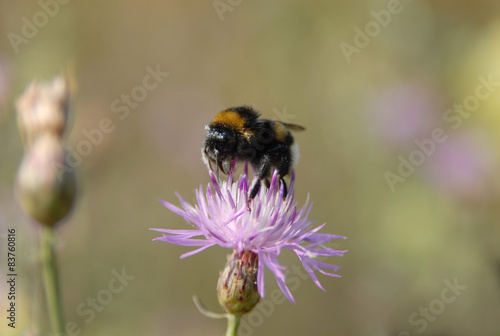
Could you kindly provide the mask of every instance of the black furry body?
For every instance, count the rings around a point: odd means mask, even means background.
[[[221,112],[214,118],[213,122],[206,127],[206,135],[202,151],[206,158],[210,167],[214,164],[227,175],[230,169],[230,163],[235,160],[249,162],[256,168],[258,180],[252,188],[249,199],[253,199],[257,194],[260,188],[262,180],[269,177],[273,168],[277,169],[280,180],[283,184],[286,196],[287,191],[283,177],[291,173],[295,162],[294,152],[292,148],[294,140],[289,130],[304,130],[301,126],[259,118],[259,115],[252,107],[242,106],[227,109]]]

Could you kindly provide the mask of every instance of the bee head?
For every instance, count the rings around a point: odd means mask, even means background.
[[[206,159],[211,170],[214,170],[212,165],[216,165],[217,176],[219,169],[225,174],[229,174],[232,161],[236,158],[237,144],[237,134],[231,127],[224,125],[214,125],[212,124],[205,127],[206,131],[206,134],[202,151]]]

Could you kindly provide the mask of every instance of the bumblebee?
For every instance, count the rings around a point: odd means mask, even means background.
[[[202,150],[202,158],[212,172],[215,164],[217,177],[219,179],[219,171],[229,175],[235,160],[250,162],[255,168],[257,179],[250,191],[249,202],[256,196],[261,186],[262,180],[269,184],[269,177],[273,168],[277,169],[280,181],[283,185],[284,198],[287,194],[287,187],[283,177],[291,173],[299,156],[298,147],[289,130],[298,131],[306,129],[298,125],[260,118],[260,114],[251,107],[247,106],[229,108],[217,114],[211,123],[205,127],[206,133]]]

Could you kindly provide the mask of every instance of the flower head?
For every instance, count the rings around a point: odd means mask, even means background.
[[[166,201],[160,201],[171,211],[185,218],[194,228],[187,230],[151,229],[163,233],[163,236],[154,239],[185,246],[198,246],[199,248],[181,255],[181,259],[193,255],[211,246],[217,245],[227,248],[231,248],[238,252],[249,251],[255,253],[258,257],[257,287],[260,296],[264,297],[264,265],[273,272],[280,288],[288,299],[294,303],[293,297],[285,282],[284,267],[278,263],[277,258],[283,248],[289,249],[297,255],[303,266],[317,286],[324,290],[316,276],[314,270],[333,277],[340,277],[325,270],[338,270],[340,267],[320,261],[317,257],[340,256],[346,252],[323,246],[331,240],[344,237],[331,234],[318,233],[325,224],[312,228],[312,222],[307,218],[312,207],[307,203],[298,210],[294,198],[293,186],[294,180],[293,175],[287,197],[283,200],[283,192],[279,187],[278,174],[274,171],[269,189],[262,188],[257,196],[250,203],[251,211],[248,207],[248,197],[251,184],[244,173],[238,180],[233,182],[231,173],[227,181],[219,183],[210,171],[211,184],[205,190],[202,186],[196,191],[197,205],[193,206],[187,202],[177,193],[182,209]]]

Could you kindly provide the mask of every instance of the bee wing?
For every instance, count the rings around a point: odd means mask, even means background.
[[[283,122],[282,121],[265,119],[259,119],[255,122],[260,123],[275,122],[279,123],[284,126],[287,130],[294,131],[304,131],[306,128],[302,126],[296,124]]]
[[[304,131],[305,129],[305,127],[296,124],[281,122],[279,123],[283,124],[288,130],[293,131]]]

